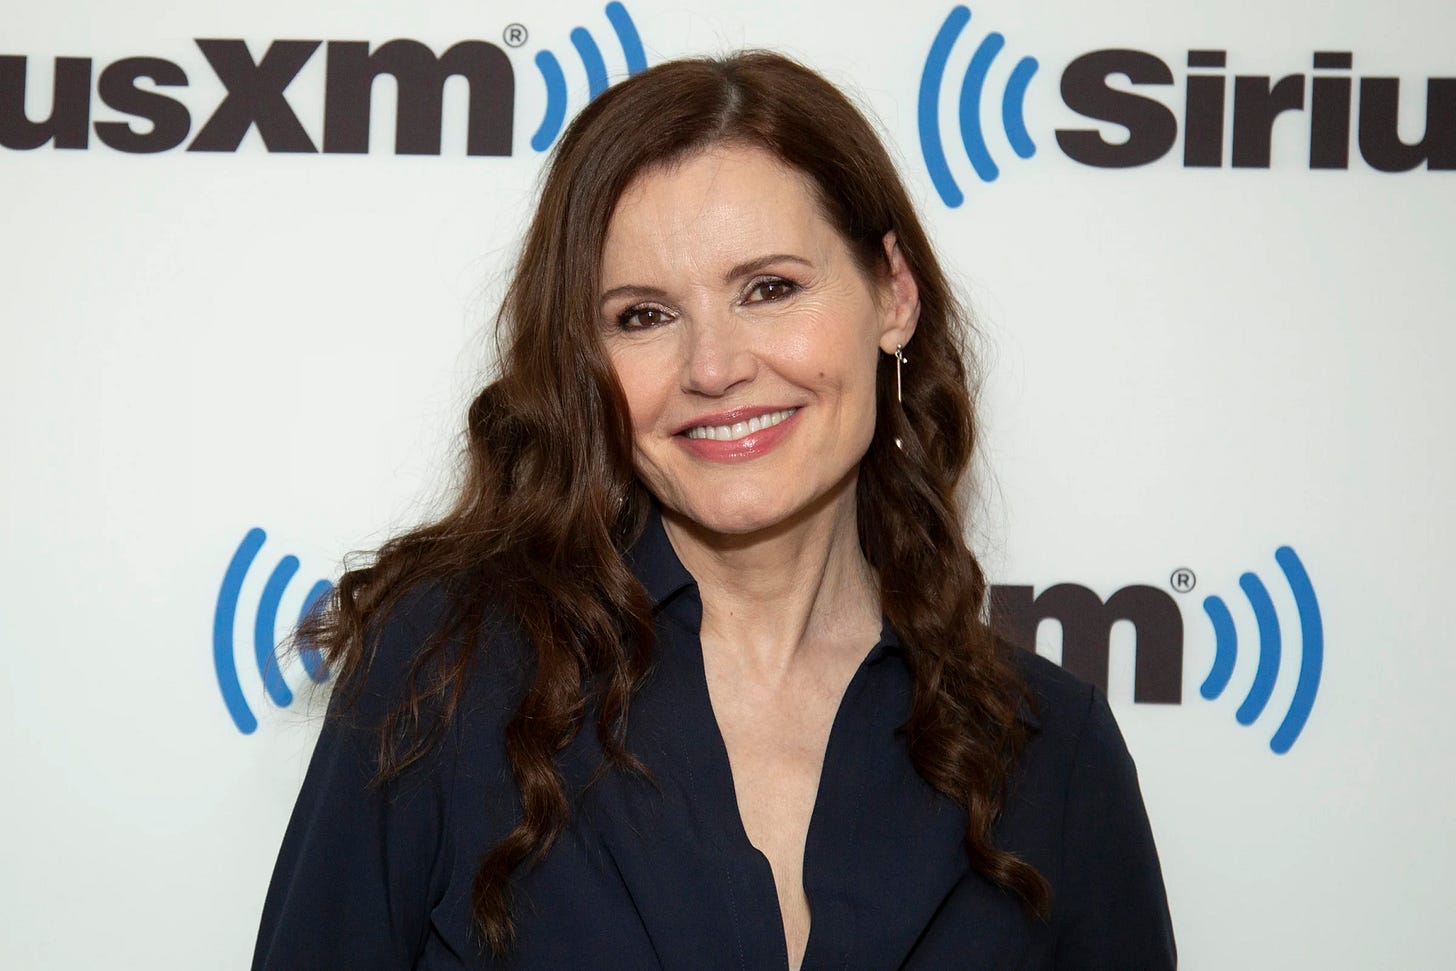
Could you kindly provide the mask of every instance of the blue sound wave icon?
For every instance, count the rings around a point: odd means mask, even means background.
[[[1317,696],[1322,672],[1324,640],[1322,618],[1312,584],[1294,549],[1283,545],[1274,554],[1292,592],[1297,609],[1301,633],[1300,669],[1290,706],[1269,744],[1272,751],[1281,755],[1288,752],[1304,728]],[[1246,571],[1238,582],[1249,603],[1259,631],[1259,655],[1253,683],[1235,714],[1241,725],[1251,725],[1264,711],[1273,692],[1283,656],[1280,623],[1267,589],[1256,574]],[[1237,636],[1231,611],[1219,596],[1208,596],[1202,604],[1215,632],[1215,659],[1199,691],[1205,699],[1217,699],[1227,687],[1232,676],[1237,655]]]
[[[225,573],[215,609],[213,631],[213,654],[218,685],[229,713],[240,733],[251,734],[256,730],[258,723],[243,694],[236,663],[234,644],[234,626],[241,589],[251,567],[266,539],[266,532],[260,528],[253,528],[247,533],[235,552]],[[277,650],[276,631],[277,616],[283,593],[299,568],[299,560],[290,554],[280,559],[266,580],[253,625],[253,652],[258,672],[269,698],[282,708],[291,705],[294,695],[282,676]],[[309,679],[319,683],[328,680],[329,674],[316,649],[306,648],[299,653]],[[319,580],[307,591],[298,619],[302,620],[333,587],[327,580]]]
[[[551,52],[543,50],[536,54],[535,62],[542,76],[547,91],[547,103],[543,119],[531,139],[532,148],[538,152],[546,151],[559,134],[565,120],[568,101],[565,76],[557,59]],[[630,15],[622,3],[614,1],[605,6],[605,13],[616,35],[624,56],[629,77],[646,69],[646,59],[640,36]],[[607,71],[602,53],[592,35],[584,28],[578,26],[571,31],[570,39],[582,63],[588,82],[590,99],[606,90],[609,84]]]
[[[940,135],[939,106],[942,83],[947,61],[956,42],[971,18],[971,11],[963,4],[952,9],[941,26],[932,44],[923,69],[919,88],[917,117],[921,149],[931,180],[944,203],[951,208],[959,207],[965,199],[948,166]],[[981,103],[987,75],[994,60],[1004,46],[1005,40],[1000,33],[992,32],[985,37],[973,53],[960,89],[958,111],[961,139],[974,170],[983,183],[994,181],[999,175],[999,168],[990,153],[980,121]],[[1002,127],[1014,152],[1022,159],[1033,157],[1036,147],[1027,130],[1024,118],[1024,101],[1027,88],[1039,65],[1033,57],[1023,57],[1014,66],[1002,97],[1001,112]]]

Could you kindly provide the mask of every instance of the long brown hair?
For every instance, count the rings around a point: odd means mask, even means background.
[[[896,401],[892,358],[880,357],[876,428],[857,480],[858,530],[862,550],[881,578],[883,611],[900,637],[915,682],[911,715],[903,730],[918,774],[967,812],[965,844],[973,868],[1045,916],[1050,890],[1032,866],[993,845],[990,832],[1005,800],[1006,779],[1026,737],[1017,714],[1026,690],[981,617],[988,583],[966,543],[957,492],[975,446],[972,379],[965,362],[965,319],[889,157],[869,123],[842,93],[809,69],[774,53],[744,52],[727,58],[667,62],[609,88],[578,115],[554,149],[538,206],[499,316],[501,347],[497,376],[469,406],[466,469],[461,489],[447,515],[386,542],[366,566],[345,571],[330,599],[297,631],[298,640],[321,648],[344,691],[357,689],[377,647],[373,634],[405,592],[425,583],[444,587],[453,606],[415,656],[398,704],[380,726],[377,782],[393,778],[430,751],[452,720],[465,680],[474,666],[488,609],[510,615],[535,653],[534,673],[503,743],[521,798],[521,821],[481,860],[471,903],[476,926],[498,954],[513,942],[510,881],[518,865],[547,853],[570,816],[570,801],[555,757],[592,713],[607,769],[645,771],[622,742],[628,709],[651,664],[654,631],[650,604],[622,555],[642,529],[652,500],[633,473],[630,416],[598,335],[598,274],[608,223],[622,192],[640,173],[725,141],[759,147],[810,177],[824,215],[848,243],[867,276],[889,272],[881,240],[892,229],[919,289],[920,311],[903,405]]]

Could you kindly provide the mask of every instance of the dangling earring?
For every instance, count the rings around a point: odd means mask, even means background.
[[[898,344],[894,353],[896,364],[897,402],[903,404],[903,390],[902,367],[909,360],[903,353],[904,344]],[[897,447],[903,451],[903,443],[900,437],[896,436],[894,440]]]

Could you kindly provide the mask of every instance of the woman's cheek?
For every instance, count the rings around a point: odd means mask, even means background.
[[[663,355],[649,353],[647,348],[617,348],[610,356],[619,383],[626,398],[632,425],[636,432],[644,432],[654,426],[664,398],[663,388],[670,375],[667,362],[655,360]]]

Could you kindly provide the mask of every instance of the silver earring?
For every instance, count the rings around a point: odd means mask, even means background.
[[[902,366],[909,361],[903,353],[904,344],[898,344],[894,353],[896,362],[897,402],[903,404],[903,391]],[[894,440],[897,447],[903,451],[903,441],[897,436]]]
[[[903,353],[904,344],[898,344],[894,353],[896,361],[897,397],[897,402],[903,402],[903,388],[901,368],[903,364],[908,363],[908,359]]]

